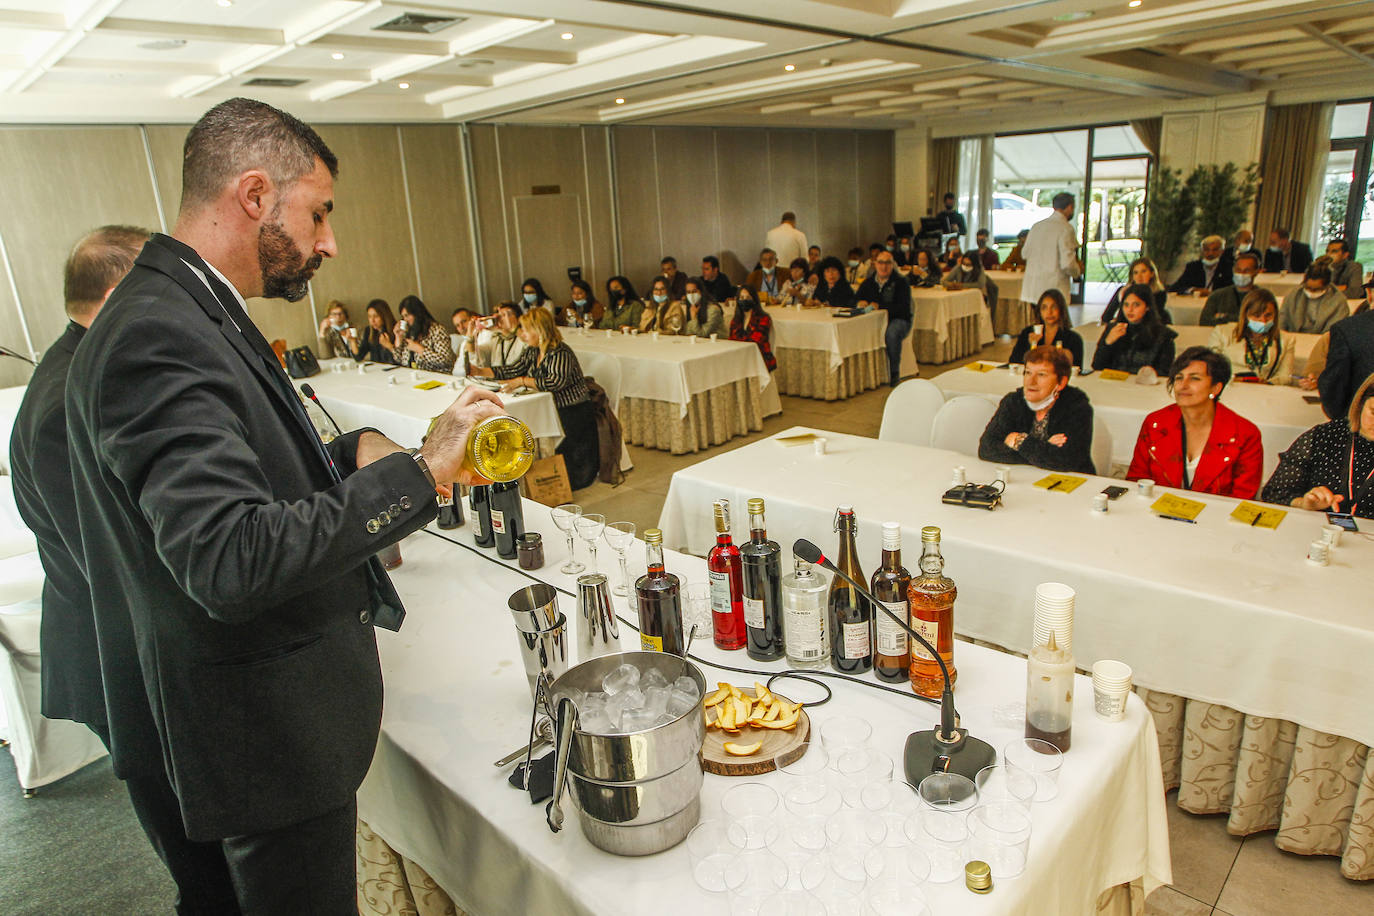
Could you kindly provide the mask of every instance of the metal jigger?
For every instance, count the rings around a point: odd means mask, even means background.
[[[580,576],[577,580],[578,592],[578,606],[577,610],[578,630],[577,642],[579,663],[604,655],[621,652],[621,647],[616,615],[612,603],[606,574],[592,573]]]
[[[537,683],[542,673],[551,682],[567,670],[570,662],[567,644],[567,619],[557,608],[557,592],[549,585],[538,583],[518,590],[509,597],[508,604],[514,618],[520,642],[521,654],[532,697],[537,694]]]

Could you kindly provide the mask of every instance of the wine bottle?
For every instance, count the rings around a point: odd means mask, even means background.
[[[524,533],[523,513],[518,484],[516,481],[494,482],[490,488],[490,507],[491,527],[498,556],[507,559],[514,559],[517,555],[518,538]]]
[[[747,653],[751,659],[766,661],[782,657],[784,649],[781,604],[781,547],[767,537],[764,499],[751,497],[748,501],[750,540],[739,548],[743,566],[744,612],[747,640]]]
[[[532,465],[536,452],[535,440],[529,427],[519,419],[504,415],[487,418],[474,426],[469,436],[461,466],[469,472],[493,482],[509,482],[519,479]],[[429,425],[431,432],[437,419]]]
[[[492,528],[490,487],[486,485],[477,485],[470,489],[469,497],[471,514],[475,522],[474,533],[474,543],[480,547],[493,547],[495,540]]]
[[[794,556],[794,572],[782,578],[783,627],[785,650],[788,661],[793,667],[811,669],[824,667],[828,663],[829,647],[826,606],[827,583],[824,578],[815,573],[811,563]]]
[[[664,563],[662,530],[654,528],[644,531],[647,572],[637,580],[635,586],[638,608],[641,649],[680,655],[686,654],[680,598],[680,579],[675,575],[667,572]]]
[[[909,624],[908,588],[912,578],[901,562],[901,525],[895,522],[883,523],[882,565],[873,575],[869,589],[877,599],[903,622]],[[874,608],[875,629],[874,663],[875,674],[880,680],[897,683],[907,680],[909,665],[908,633],[879,608]]]
[[[445,496],[441,491],[438,495],[438,510],[437,525],[440,529],[452,529],[460,527],[464,524],[464,519],[459,488],[459,484],[453,482],[450,495]]]
[[[932,526],[922,528],[922,555],[920,561],[921,575],[911,581],[908,591],[911,627],[936,648],[949,670],[951,685],[958,679],[953,656],[953,613],[957,590],[954,582],[943,574],[944,562],[940,549],[940,528]],[[931,698],[940,698],[944,686],[939,664],[924,646],[912,639],[910,643],[910,663],[909,674],[913,689],[919,695]]]
[[[708,574],[710,582],[710,599],[715,646],[725,650],[736,650],[745,647],[746,637],[743,603],[742,565],[740,550],[733,545],[730,530],[729,501],[721,499],[713,502],[717,542],[708,555]]]
[[[862,673],[872,669],[872,638],[873,612],[866,599],[851,585],[839,576],[834,576],[831,581],[828,597],[828,621],[832,666],[837,670],[846,673]],[[836,529],[840,535],[837,567],[858,582],[866,581],[857,558],[856,533],[856,520],[851,506],[840,506],[837,513]]]

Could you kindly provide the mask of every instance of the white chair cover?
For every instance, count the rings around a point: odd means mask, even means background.
[[[1093,420],[1093,434],[1091,452],[1092,459],[1097,475],[1110,478],[1112,470],[1112,454],[1113,440],[1109,429],[1102,417],[1095,412]]]
[[[944,394],[931,380],[917,378],[900,383],[890,394],[885,404],[878,439],[920,446],[930,446],[933,420],[945,403]]]
[[[947,401],[936,414],[933,421],[930,445],[935,448],[958,451],[973,456],[977,455],[979,439],[996,410],[996,405],[984,398],[975,396],[958,396]]]

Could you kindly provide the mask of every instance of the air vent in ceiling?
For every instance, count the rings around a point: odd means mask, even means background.
[[[458,23],[465,21],[466,17],[433,15],[411,12],[407,12],[379,25],[373,27],[373,30],[425,34],[433,34]]]
[[[307,82],[305,78],[280,78],[258,77],[247,80],[243,85],[254,87],[287,88],[291,88],[299,86]]]

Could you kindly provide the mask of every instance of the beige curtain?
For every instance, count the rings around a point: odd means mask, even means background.
[[[960,138],[954,137],[932,139],[930,146],[931,168],[928,213],[935,213],[941,208],[943,195],[947,192],[957,192],[958,166]]]
[[[1128,122],[1142,144],[1151,155],[1158,159],[1162,132],[1162,118],[1156,118],[1133,120]]]
[[[1269,108],[1266,120],[1255,226],[1256,239],[1265,239],[1274,228],[1287,228],[1300,240],[1309,220],[1310,198],[1314,175],[1329,143],[1329,130],[1321,130],[1326,121],[1325,107],[1319,102]]]

